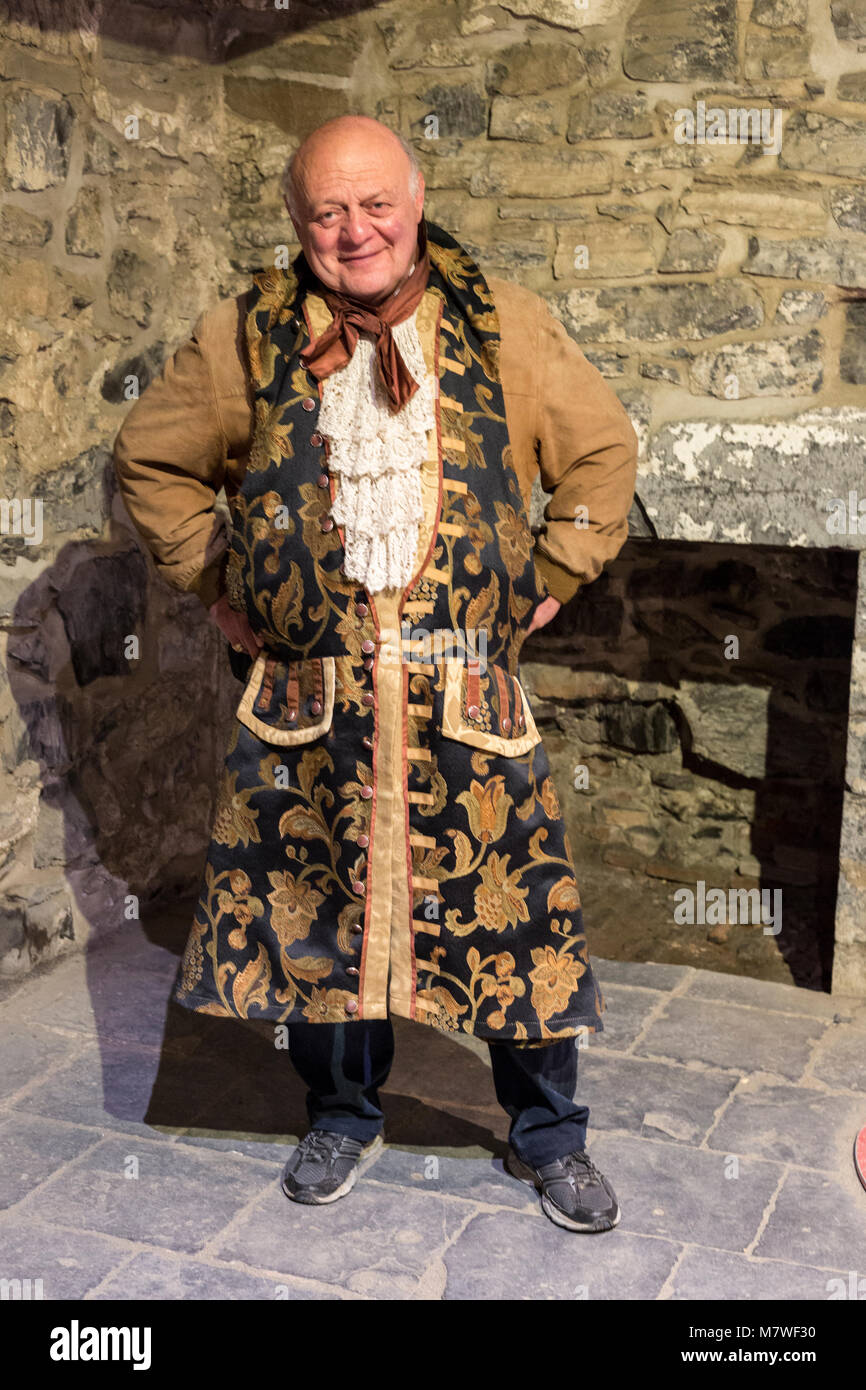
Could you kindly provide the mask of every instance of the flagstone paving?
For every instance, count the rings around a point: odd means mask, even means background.
[[[303,1087],[267,1025],[194,1016],[169,1000],[185,922],[180,911],[173,936],[134,926],[21,982],[0,985],[0,1279],[40,1280],[44,1298],[209,1300],[302,1299],[638,1299],[823,1300],[866,1279],[866,1198],[850,1159],[854,1135],[866,1121],[866,1002],[684,966],[592,960],[608,1002],[604,1031],[579,1050],[578,1099],[591,1107],[587,1149],[617,1190],[624,1215],[616,1230],[589,1238],[560,1229],[545,1218],[535,1194],[503,1171],[509,1120],[495,1100],[486,1044],[395,1018],[396,1058],[383,1095],[386,1146],[346,1198],[324,1208],[291,1204],[279,1189],[280,1169],[307,1127]]]

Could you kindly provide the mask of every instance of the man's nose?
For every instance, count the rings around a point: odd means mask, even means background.
[[[353,246],[361,245],[369,239],[371,226],[368,216],[360,209],[348,215],[343,231],[346,238]]]

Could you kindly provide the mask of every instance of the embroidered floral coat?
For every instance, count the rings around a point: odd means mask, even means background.
[[[233,400],[249,410],[242,468],[230,476],[224,427],[208,473],[199,463],[186,474],[196,488],[213,490],[224,480],[232,514],[231,536],[199,530],[194,562],[177,562],[169,538],[188,546],[193,496],[183,485],[167,499],[173,462],[163,437],[156,460],[146,454],[148,415],[166,420],[165,378],[146,390],[117,437],[115,464],[130,514],[169,579],[208,602],[223,590],[266,641],[259,658],[229,658],[244,685],[226,755],[200,897],[174,990],[177,1001],[198,1012],[281,1021],[361,1021],[396,1013],[442,1029],[531,1045],[601,1027],[604,1000],[589,964],[575,867],[548,761],[519,672],[519,653],[534,610],[549,591],[566,599],[617,553],[625,538],[635,475],[636,437],[620,404],[557,324],[564,352],[536,391],[534,426],[545,412],[559,434],[585,381],[597,399],[590,458],[577,431],[557,459],[536,434],[536,464],[553,483],[547,533],[534,547],[529,525],[525,443],[518,471],[500,368],[504,353],[498,295],[456,240],[428,221],[430,282],[416,314],[422,349],[437,386],[437,408],[422,477],[424,508],[412,577],[405,589],[369,594],[342,573],[342,534],[330,515],[339,480],[328,471],[328,442],[316,428],[321,388],[300,362],[299,352],[331,321],[328,308],[311,287],[300,256],[289,271],[262,270],[240,303],[235,342],[221,341],[245,368]],[[516,290],[525,315],[540,317],[538,297]],[[574,526],[574,509],[587,506],[590,526]]]

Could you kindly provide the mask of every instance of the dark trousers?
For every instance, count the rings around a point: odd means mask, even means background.
[[[299,1075],[309,1088],[306,1101],[310,1126],[332,1130],[368,1143],[384,1129],[384,1117],[377,1090],[387,1079],[394,1056],[394,1037],[390,1019],[350,1023],[301,1023],[289,1025],[289,1055]],[[488,1042],[496,1097],[511,1119],[509,1140],[518,1157],[536,1167],[585,1146],[588,1107],[575,1104],[578,1052],[575,1036],[541,1047],[519,1048],[508,1042]]]

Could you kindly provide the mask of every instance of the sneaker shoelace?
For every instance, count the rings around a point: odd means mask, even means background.
[[[602,1175],[594,1163],[585,1152],[577,1151],[564,1156],[563,1162],[570,1176],[577,1180],[581,1178],[598,1181],[600,1185],[603,1181]]]
[[[306,1136],[304,1142],[305,1149],[309,1151],[311,1156],[322,1157],[328,1157],[335,1149],[340,1141],[339,1137],[319,1130],[312,1130]]]

